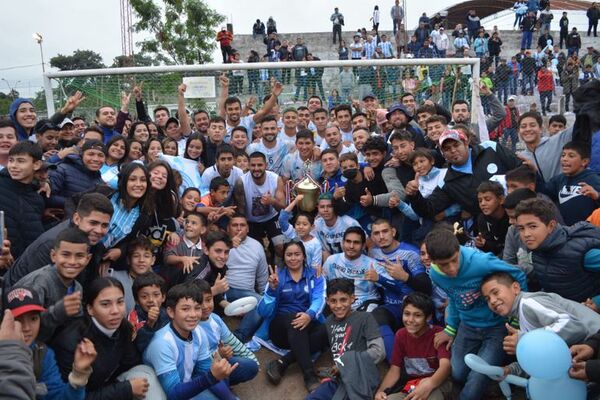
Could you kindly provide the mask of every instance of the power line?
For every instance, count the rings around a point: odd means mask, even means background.
[[[8,67],[0,68],[0,71],[12,70],[17,69],[27,68],[39,66],[40,64],[41,63],[37,63],[35,64],[24,65],[16,66],[12,66]]]

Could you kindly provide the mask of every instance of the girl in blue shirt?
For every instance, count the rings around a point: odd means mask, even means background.
[[[325,285],[324,278],[316,275],[315,270],[306,266],[306,253],[302,241],[292,241],[284,244],[284,268],[270,267],[270,272],[267,289],[258,306],[258,312],[265,320],[257,333],[258,337],[264,337],[268,334],[275,345],[290,350],[287,354],[279,359],[271,361],[267,366],[267,375],[272,384],[278,384],[288,366],[297,361],[303,373],[306,388],[310,391],[318,386],[319,382],[313,370],[311,355],[327,346],[327,336],[323,325],[318,321],[325,304]]]

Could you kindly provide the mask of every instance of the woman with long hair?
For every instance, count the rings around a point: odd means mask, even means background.
[[[180,240],[177,230],[178,227],[176,221],[178,204],[179,200],[173,171],[168,163],[162,160],[157,160],[148,165],[150,188],[150,193],[153,198],[155,204],[160,206],[155,208],[151,216],[152,223],[143,234],[152,242],[154,249],[154,254],[158,263],[162,262],[162,253],[165,242],[167,242],[171,245],[177,245]]]
[[[140,163],[130,163],[123,165],[119,173],[118,187],[109,197],[114,208],[114,213],[111,219],[108,231],[102,241],[107,251],[103,259],[108,262],[117,263],[117,269],[122,269],[125,258],[127,243],[148,229],[151,223],[151,216],[155,209],[152,192],[150,194],[150,176],[146,167]]]
[[[64,329],[58,333],[50,344],[56,353],[57,362],[63,378],[68,376],[72,369],[75,350],[84,339],[88,339],[93,343],[97,353],[92,372],[86,384],[87,399],[100,400],[122,400],[134,398],[165,399],[165,395],[152,368],[142,364],[140,355],[132,340],[132,328],[125,317],[125,303],[123,286],[119,281],[111,277],[96,278],[86,289],[84,298],[85,308],[84,315],[66,325]]]
[[[129,145],[126,139],[123,136],[117,135],[110,139],[106,146],[106,156],[104,164],[100,170],[103,181],[109,186],[114,189],[116,189],[118,184],[118,175],[121,164],[126,161],[129,150]]]
[[[128,139],[134,139],[139,141],[144,144],[147,142],[150,137],[149,129],[146,123],[142,121],[136,121],[130,126],[128,133]]]
[[[315,374],[311,355],[327,346],[328,341],[321,314],[325,304],[325,279],[321,276],[317,276],[316,271],[306,265],[306,254],[304,244],[300,241],[292,241],[284,244],[284,265],[281,269],[270,267],[267,289],[257,308],[259,315],[265,319],[256,335],[264,339],[268,336],[277,347],[291,350],[285,356],[270,362],[267,366],[267,376],[272,383],[278,384],[287,368],[292,363],[297,362],[303,373],[305,385],[309,392],[315,389],[319,384]]]
[[[163,152],[162,142],[159,139],[152,137],[145,143],[144,150],[144,159],[147,165],[159,159],[160,154]]]

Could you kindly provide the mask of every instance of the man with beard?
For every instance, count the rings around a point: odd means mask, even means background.
[[[425,218],[434,219],[437,214],[455,203],[459,204],[463,211],[475,217],[480,213],[476,191],[479,184],[495,176],[504,174],[520,165],[521,161],[511,152],[494,142],[486,141],[479,145],[475,144],[470,145],[465,135],[455,130],[447,130],[439,139],[440,147],[445,158],[449,165],[447,173],[442,184],[438,185],[426,200],[420,193],[418,179],[408,182],[405,187],[407,198],[415,212],[420,216]]]
[[[269,238],[274,247],[275,253],[280,256],[282,255],[284,238],[278,224],[278,211],[286,207],[283,179],[276,173],[267,170],[267,162],[265,154],[258,151],[250,152],[249,165],[250,170],[237,181],[234,190],[234,195],[238,205],[244,205],[237,211],[244,212],[249,224],[249,236],[261,242],[264,236]]]
[[[250,144],[247,149],[247,153],[261,152],[267,160],[267,169],[281,176],[283,166],[283,162],[286,155],[295,151],[295,147],[293,143],[287,144],[278,140],[279,129],[277,125],[277,120],[272,116],[267,116],[262,119],[261,124],[262,137],[259,142]]]
[[[402,104],[396,103],[391,106],[387,112],[386,116],[392,127],[393,131],[398,130],[405,130],[411,134],[415,143],[415,147],[425,147],[425,141],[420,129],[410,124],[412,120],[412,113]]]
[[[350,146],[346,146],[342,141],[342,134],[339,127],[335,125],[329,125],[325,130],[325,142],[321,146],[321,150],[325,150],[330,148],[335,149],[338,153],[338,155],[355,151],[354,147],[352,144],[352,139],[350,142]]]
[[[487,97],[488,102],[490,109],[490,115],[486,118],[485,122],[488,132],[494,131],[506,115],[506,113],[503,105],[487,86],[482,85],[480,89],[481,96]],[[479,137],[479,123],[471,123],[471,114],[469,110],[469,104],[464,100],[455,100],[452,105],[451,114],[452,112],[452,122],[448,125],[463,124],[468,125],[478,139]]]
[[[193,122],[194,132],[198,133],[206,137],[210,118],[208,112],[205,110],[201,109],[193,113],[193,118],[192,116]]]
[[[348,144],[352,143],[352,121],[351,123],[352,115],[352,109],[350,105],[346,104],[342,104],[335,108],[335,119],[339,127],[339,131],[340,131],[343,142]]]
[[[96,118],[97,126],[102,130],[104,142],[105,146],[114,136],[120,135],[120,133],[114,130],[116,122],[116,113],[115,109],[111,106],[102,106],[96,110]]]
[[[315,144],[320,147],[325,141],[325,130],[327,127],[329,120],[329,113],[326,109],[322,108],[316,108],[312,113],[312,120],[309,124],[309,129],[314,132],[316,132],[315,139]]]
[[[262,108],[252,115],[241,117],[242,109],[242,105],[240,99],[236,97],[228,97],[229,87],[229,79],[223,75],[219,77],[221,89],[219,100],[219,115],[225,118],[226,122],[226,129],[227,133],[225,137],[225,142],[229,142],[233,128],[240,125],[245,127],[248,133],[251,133],[256,122],[261,120],[270,114],[271,110],[275,107],[278,101],[278,97],[281,93],[283,89],[283,85],[276,80],[272,80],[271,85],[271,95],[265,102]],[[248,139],[253,140],[250,136]]]

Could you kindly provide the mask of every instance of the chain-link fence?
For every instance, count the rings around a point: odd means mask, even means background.
[[[397,101],[403,93],[412,92],[419,101],[429,99],[448,108],[455,99],[464,99],[470,102],[477,98],[477,86],[472,83],[479,80],[479,59],[391,59],[382,60],[258,63],[128,68],[55,72],[46,75],[46,94],[51,84],[52,102],[47,102],[49,110],[62,105],[68,96],[80,89],[87,98],[76,112],[92,121],[96,108],[109,104],[119,109],[121,92],[130,92],[135,85],[143,85],[143,95],[149,111],[160,104],[176,111],[177,87],[182,81],[188,84],[187,105],[190,110],[204,108],[214,112],[220,91],[218,76],[225,73],[229,78],[229,96],[239,96],[243,102],[252,96],[257,99],[256,103],[260,105],[264,96],[270,94],[271,80],[275,79],[283,83],[284,89],[280,99],[280,105],[302,105],[312,95],[320,96],[328,107],[363,99],[367,94],[373,94],[384,108]]]

